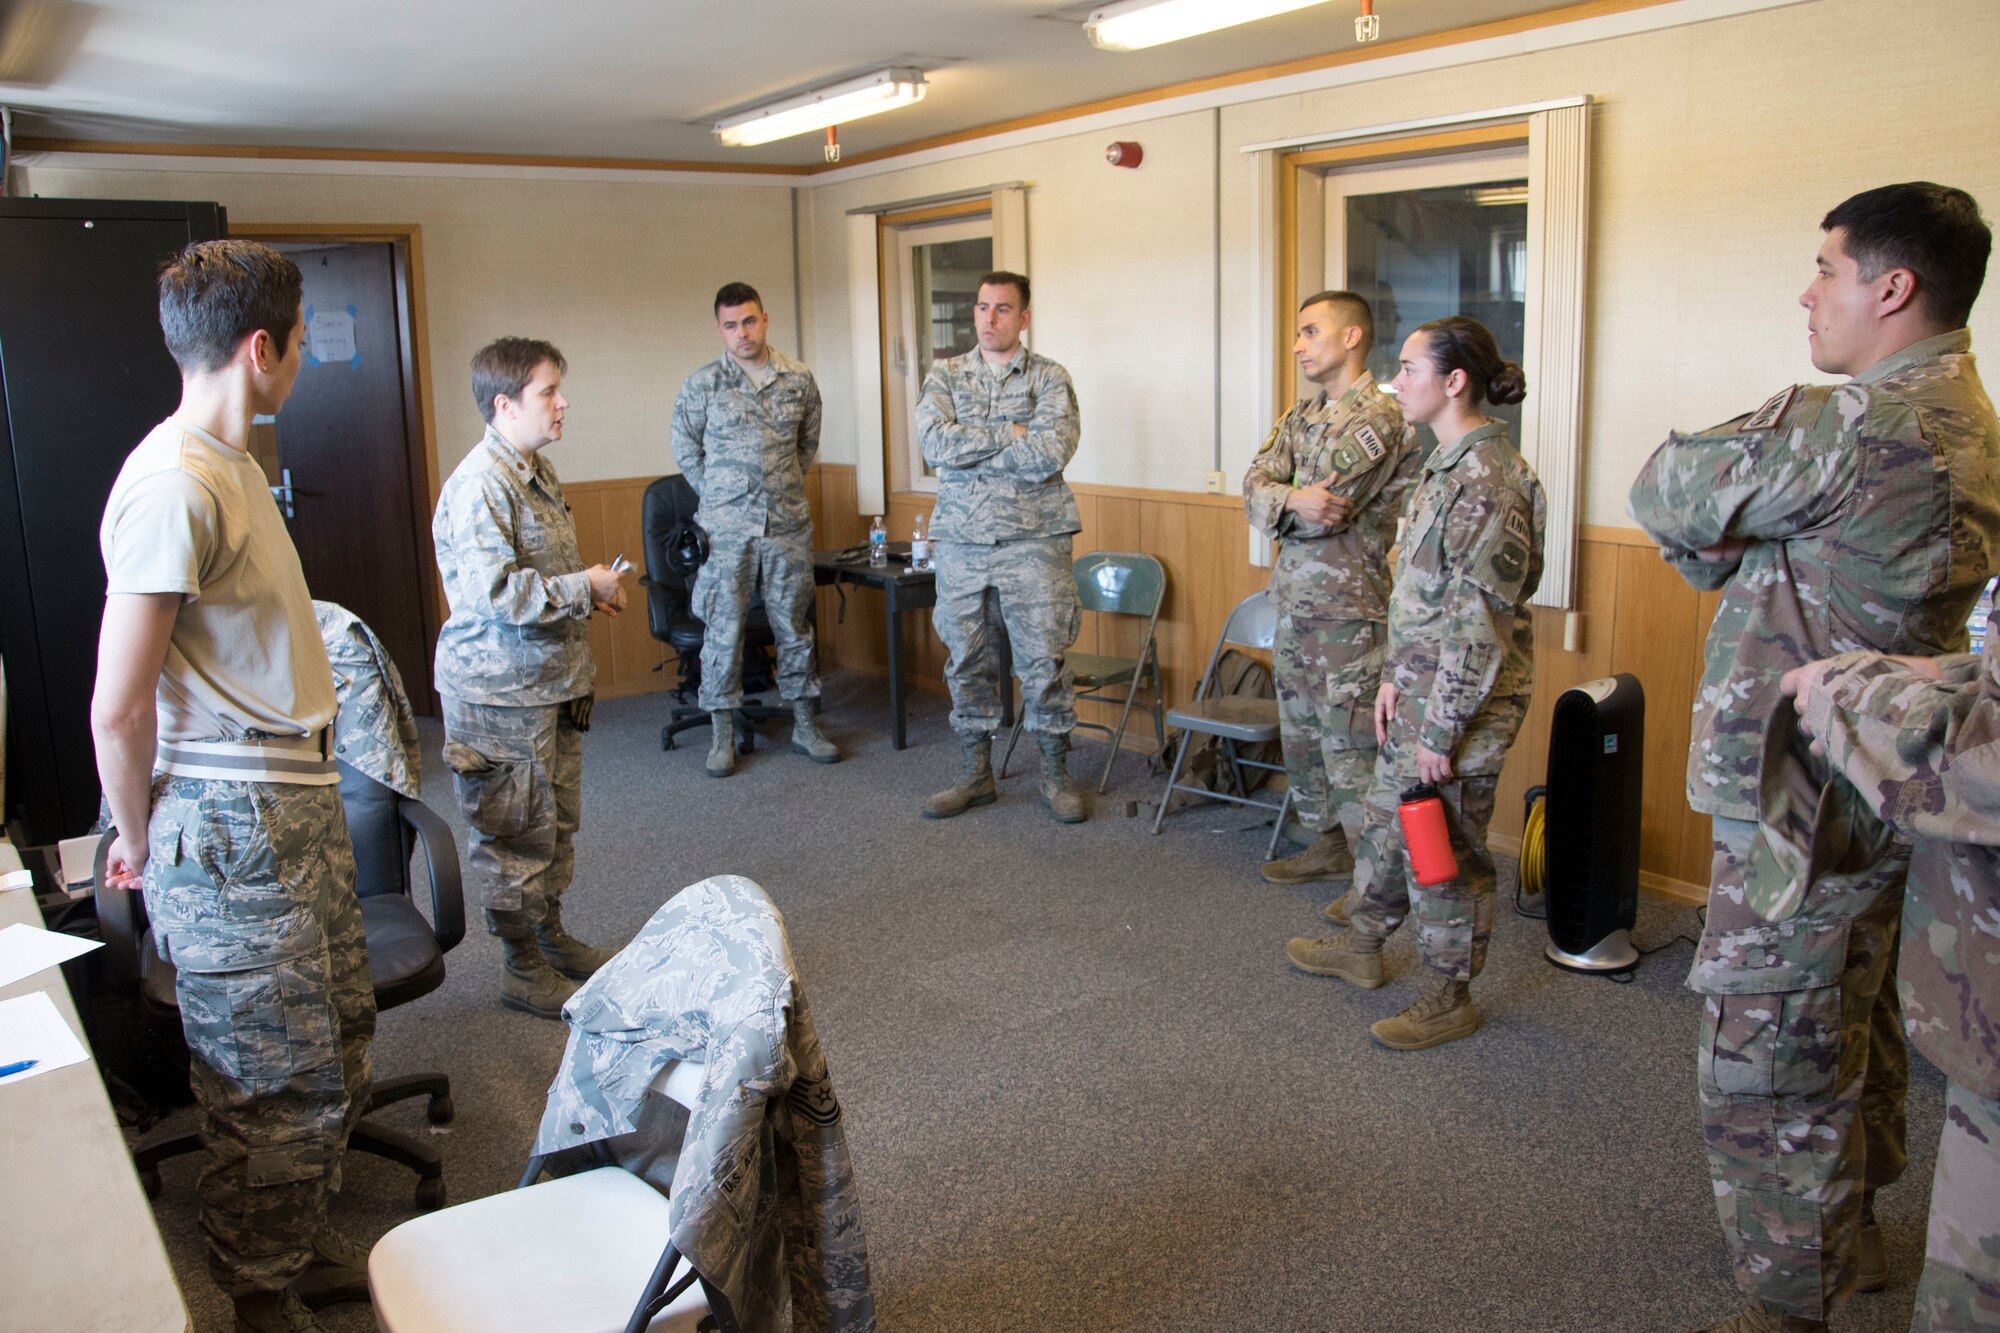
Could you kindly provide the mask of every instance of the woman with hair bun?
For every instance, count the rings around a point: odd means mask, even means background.
[[[1498,422],[1481,413],[1482,404],[1508,405],[1523,400],[1527,384],[1519,366],[1502,358],[1492,333],[1474,319],[1454,315],[1421,325],[1403,345],[1395,389],[1407,421],[1431,426],[1439,442],[1424,465],[1411,503],[1389,610],[1388,655],[1374,710],[1379,752],[1351,894],[1327,910],[1350,929],[1333,939],[1293,939],[1287,953],[1295,967],[1371,989],[1383,985],[1381,946],[1413,910],[1430,985],[1409,1009],[1370,1028],[1377,1043],[1398,1050],[1426,1049],[1471,1035],[1479,1026],[1468,985],[1483,965],[1494,914],[1496,873],[1485,843],[1501,767],[1526,713],[1532,680],[1533,626],[1527,603],[1541,578],[1545,501],[1538,479]],[[1442,884],[1416,885],[1396,812],[1403,790],[1419,783],[1431,785],[1442,801],[1458,876]]]

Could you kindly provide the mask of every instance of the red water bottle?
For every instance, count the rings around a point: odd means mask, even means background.
[[[1419,886],[1428,887],[1449,882],[1457,877],[1459,869],[1451,844],[1445,807],[1435,788],[1426,782],[1402,791],[1398,809],[1413,876]]]

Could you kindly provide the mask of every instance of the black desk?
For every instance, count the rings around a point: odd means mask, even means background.
[[[901,611],[929,609],[936,605],[935,576],[930,570],[914,571],[908,563],[909,543],[891,543],[889,562],[882,566],[871,565],[866,554],[845,559],[840,551],[817,552],[814,556],[815,586],[838,584],[873,587],[881,590],[885,601],[888,682],[893,719],[892,732],[893,749],[906,749]]]

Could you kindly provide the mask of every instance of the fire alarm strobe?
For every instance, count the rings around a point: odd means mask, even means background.
[[[1106,161],[1114,167],[1137,168],[1143,160],[1143,149],[1139,143],[1130,141],[1118,141],[1110,144],[1105,151]]]

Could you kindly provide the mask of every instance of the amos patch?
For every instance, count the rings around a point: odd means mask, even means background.
[[[1388,454],[1388,449],[1375,430],[1367,422],[1359,423],[1352,436],[1371,461],[1379,461]]]
[[[1503,528],[1507,536],[1511,538],[1524,547],[1532,541],[1531,522],[1527,515],[1518,509],[1509,509],[1503,519]]]

